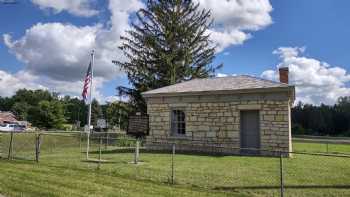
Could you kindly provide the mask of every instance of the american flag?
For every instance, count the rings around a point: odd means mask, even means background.
[[[89,85],[92,79],[92,70],[91,63],[90,61],[89,65],[84,81],[84,85],[83,89],[82,94],[83,99],[86,100],[88,93]]]

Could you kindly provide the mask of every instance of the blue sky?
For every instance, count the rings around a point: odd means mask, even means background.
[[[195,0],[201,2],[201,8],[212,9],[215,24],[211,31],[214,35],[213,40],[220,46],[214,64],[224,63],[224,67],[218,71],[220,75],[247,74],[258,76],[278,81],[277,66],[289,66],[291,74],[291,83],[296,85],[297,91],[297,99],[305,102],[317,104],[324,103],[333,104],[339,96],[350,95],[350,76],[348,72],[350,68],[349,44],[350,26],[348,26],[350,1],[344,0],[284,0],[254,0],[244,1],[240,4],[238,0],[225,1],[205,0]],[[89,52],[92,48],[96,48],[96,95],[100,101],[113,100],[116,93],[115,87],[119,85],[128,85],[127,78],[109,61],[113,59],[123,59],[120,52],[116,49],[119,43],[119,37],[125,30],[129,28],[130,16],[143,5],[142,1],[136,0],[127,1],[119,0],[102,1],[90,0],[63,1],[59,5],[57,1],[43,0],[17,0],[17,4],[0,4],[1,29],[0,54],[0,96],[10,96],[16,89],[25,87],[34,89],[39,88],[44,88],[70,95],[79,95],[82,87],[81,83],[87,66]]]
[[[329,63],[333,65],[344,66],[348,71],[350,67],[350,57],[348,54],[350,47],[349,43],[350,27],[348,23],[350,16],[348,9],[350,5],[350,1],[342,0],[338,1],[326,0],[318,1],[320,0],[286,0],[284,1],[276,0],[271,1],[274,10],[270,13],[274,23],[262,30],[253,33],[253,38],[246,41],[243,45],[230,47],[227,51],[231,52],[229,56],[218,56],[217,61],[226,63],[223,72],[259,74],[268,68],[274,68],[278,61],[278,56],[272,55],[272,51],[282,46],[302,47],[303,46],[307,47],[306,55]]]

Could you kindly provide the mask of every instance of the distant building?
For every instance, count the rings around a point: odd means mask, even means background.
[[[26,128],[31,127],[31,124],[27,121],[17,121],[18,124]]]
[[[214,146],[224,147],[220,151],[236,153],[241,153],[246,148],[263,150],[286,151],[292,151],[291,136],[291,107],[295,99],[295,90],[294,86],[288,85],[288,68],[280,68],[280,82],[272,81],[245,75],[217,78],[196,79],[157,89],[145,92],[142,94],[147,103],[147,112],[149,116],[149,136],[146,137],[146,147],[150,149],[169,149],[171,143],[176,143],[176,150],[210,152],[217,149],[213,149]],[[271,154],[271,152],[257,151],[254,153],[267,154]]]
[[[15,115],[11,112],[5,111],[4,112],[0,111],[0,124],[7,123],[14,123],[19,121],[17,120]]]

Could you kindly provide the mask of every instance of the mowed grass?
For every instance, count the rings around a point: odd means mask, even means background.
[[[26,156],[26,160],[15,160],[9,161],[5,159],[0,160],[0,193],[9,196],[280,196],[280,158],[268,157],[224,156],[211,156],[176,154],[174,160],[175,184],[171,186],[171,153],[148,153],[141,150],[140,157],[141,162],[137,165],[132,164],[134,154],[130,151],[117,150],[113,146],[103,151],[102,159],[106,161],[99,165],[98,163],[85,161],[85,153],[81,151],[85,148],[85,143],[79,143],[79,138],[58,136],[43,137],[42,151],[39,164],[27,160],[33,157],[34,144],[30,143],[33,136],[24,135],[15,137],[16,142],[23,145],[17,147],[16,155],[21,157]],[[283,158],[283,173],[285,189],[285,196],[350,196],[350,158],[340,157],[314,156],[310,155],[294,154],[292,158]],[[98,145],[93,141],[90,158],[98,158]],[[350,146],[340,144],[336,151],[350,153]],[[299,150],[308,148],[309,144],[305,143],[295,143],[294,148]],[[2,138],[2,145],[8,140],[7,136]],[[313,152],[326,152],[324,151],[315,151],[314,145],[310,145]],[[26,148],[24,144],[32,145]]]
[[[328,143],[330,144],[322,143],[314,143],[298,142],[294,142],[293,145],[293,151],[305,152],[320,153],[340,154],[345,154],[350,155],[350,144],[334,144]]]

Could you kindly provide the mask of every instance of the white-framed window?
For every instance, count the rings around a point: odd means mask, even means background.
[[[185,113],[183,110],[175,109],[171,111],[171,134],[174,136],[178,136],[185,135],[186,133],[186,120]]]

